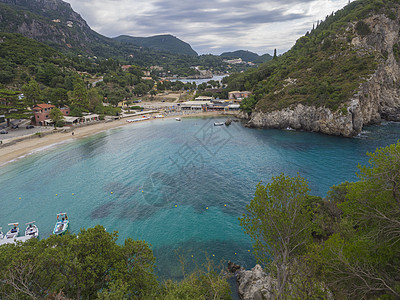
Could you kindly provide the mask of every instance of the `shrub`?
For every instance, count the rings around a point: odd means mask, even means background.
[[[369,27],[366,23],[362,21],[358,21],[355,28],[358,34],[362,36],[365,36],[371,33],[371,31]]]

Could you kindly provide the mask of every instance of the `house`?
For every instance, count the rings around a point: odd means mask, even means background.
[[[99,121],[99,115],[95,114],[87,114],[85,115],[84,115],[80,118],[80,122],[83,123],[87,123],[97,121]]]
[[[122,70],[127,72],[131,66],[132,65],[123,65],[121,66]]]
[[[200,97],[196,97],[195,100],[196,101],[211,101],[215,98],[212,97],[204,96],[198,96]]]
[[[50,111],[56,106],[49,104],[38,104],[33,107],[34,121],[35,124],[41,126],[45,126],[49,123],[50,119]]]
[[[182,110],[201,110],[206,111],[211,104],[211,102],[209,101],[188,101],[187,102],[183,102],[180,106]]]
[[[35,125],[42,126],[46,126],[52,123],[52,121],[50,117],[50,112],[55,106],[51,104],[47,104],[43,103],[44,104],[38,104],[33,107],[34,121]],[[62,107],[60,109],[64,116],[69,116],[70,112],[70,108],[68,107]]]
[[[229,100],[237,101],[239,102],[248,97],[251,95],[251,92],[247,91],[231,91],[233,92],[229,92],[228,95]]]

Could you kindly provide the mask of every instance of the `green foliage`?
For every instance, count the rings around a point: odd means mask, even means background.
[[[56,107],[52,109],[51,110],[49,115],[52,120],[54,123],[54,127],[62,127],[64,126],[64,122],[63,120],[64,116],[60,109]]]
[[[363,20],[373,14],[385,14],[389,16],[393,14],[394,8],[398,3],[392,0],[385,1],[367,0],[359,0],[351,3],[344,8],[329,16],[313,30],[298,40],[291,50],[280,56],[260,66],[256,69],[252,69],[240,74],[231,75],[227,80],[228,90],[251,90],[257,103],[253,109],[269,112],[275,110],[285,108],[292,105],[301,104],[319,107],[323,106],[336,110],[351,98],[358,89],[360,84],[371,74],[375,71],[383,53],[357,49],[352,46],[351,41],[356,33],[363,36],[368,34],[372,31]],[[356,25],[355,32],[345,28],[352,28],[351,22]],[[394,46],[395,58],[396,56],[398,46]],[[249,106],[243,107],[248,110]]]
[[[325,283],[337,297],[394,299],[400,296],[400,280],[398,276],[400,249],[400,235],[398,230],[400,221],[400,196],[399,192],[400,180],[400,142],[384,148],[379,148],[373,153],[368,153],[370,166],[359,166],[359,175],[360,181],[353,183],[347,183],[332,188],[328,196],[331,204],[338,204],[336,218],[338,226],[330,236],[316,252],[319,259],[316,264]]]
[[[362,21],[358,21],[355,27],[356,30],[359,35],[364,36],[365,36],[371,33],[371,30],[367,24],[361,20]]]
[[[279,298],[289,290],[288,283],[293,277],[292,267],[297,257],[304,253],[307,245],[311,242],[311,232],[312,228],[311,219],[311,212],[308,197],[309,188],[306,181],[299,176],[293,178],[287,177],[283,175],[272,178],[272,182],[265,185],[258,184],[254,199],[246,207],[246,212],[240,219],[240,223],[246,233],[254,240],[253,249],[258,262],[266,265],[271,272],[276,275],[277,283],[276,297]]]
[[[106,232],[103,226],[98,225],[89,229],[81,229],[78,235],[51,236],[42,240],[32,239],[24,243],[8,244],[0,247],[0,298],[5,299],[56,299],[55,295],[61,295],[66,299],[204,299],[230,299],[230,288],[223,274],[218,273],[210,261],[202,268],[192,274],[188,274],[180,283],[169,280],[164,284],[159,283],[154,272],[155,259],[149,245],[142,241],[135,241],[129,238],[121,245],[117,241],[118,236],[116,232],[110,233]]]
[[[13,91],[5,89],[0,89],[0,114],[3,114],[9,123],[11,119],[31,119],[32,113],[27,109],[27,105],[23,99],[18,96],[21,92],[17,91]]]

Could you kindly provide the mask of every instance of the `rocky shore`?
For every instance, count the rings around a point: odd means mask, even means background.
[[[383,120],[394,121],[400,121],[400,92],[398,85],[400,78],[400,65],[398,59],[398,53],[394,53],[395,46],[400,43],[399,31],[400,25],[397,21],[389,19],[384,15],[375,15],[364,20],[372,30],[372,34],[363,37],[355,36],[351,42],[354,49],[359,49],[361,54],[365,50],[384,53],[386,57],[379,64],[375,72],[360,85],[357,93],[334,112],[326,107],[316,107],[299,104],[280,110],[269,112],[265,112],[256,109],[251,115],[242,114],[242,118],[249,119],[248,126],[260,128],[275,128],[284,129],[288,128],[325,133],[331,135],[341,135],[347,137],[355,136],[362,131],[362,126],[379,123]]]
[[[246,300],[253,300],[272,299],[272,291],[274,284],[274,280],[268,275],[263,271],[262,267],[258,264],[250,270],[246,270],[242,267],[229,261],[228,264],[228,270],[233,273],[236,279],[238,286],[238,292],[241,299]]]

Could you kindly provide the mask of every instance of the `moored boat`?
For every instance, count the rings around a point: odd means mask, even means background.
[[[6,239],[11,239],[17,237],[19,234],[19,223],[17,222],[13,223],[10,223],[7,225],[12,226],[14,227],[10,229],[6,234]]]
[[[68,229],[69,225],[69,222],[68,217],[66,213],[61,213],[57,214],[57,221],[54,228],[53,233],[53,234],[57,235],[61,235],[65,233]]]
[[[29,238],[37,238],[39,234],[39,232],[38,228],[35,224],[34,225],[35,221],[30,222],[26,223],[27,226],[25,232],[25,236]]]
[[[226,123],[222,122],[216,122],[215,121],[214,126],[222,126]]]
[[[4,235],[2,231],[2,227],[0,227],[0,239],[4,239]]]
[[[182,118],[178,117],[177,116],[176,121],[181,121],[181,119]]]

